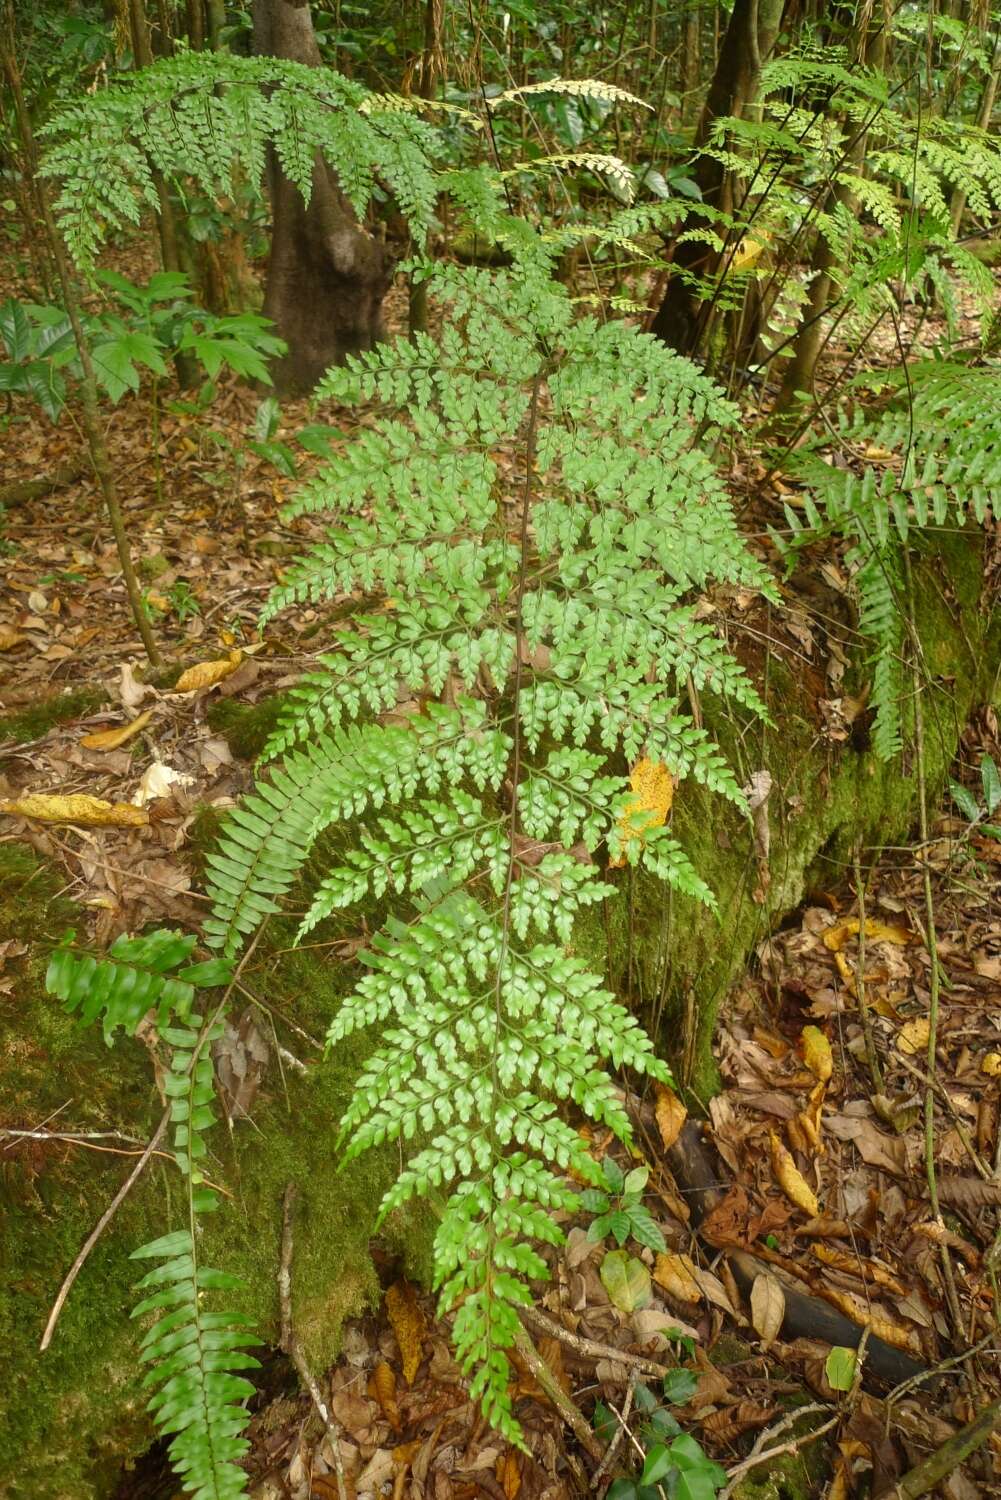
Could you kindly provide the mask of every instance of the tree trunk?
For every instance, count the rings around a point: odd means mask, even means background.
[[[824,236],[818,238],[812,261],[813,278],[791,360],[786,370],[776,405],[776,412],[785,413],[792,407],[799,392],[812,393],[818,360],[828,337],[827,316],[833,309],[839,298],[834,275],[837,257],[834,250]],[[857,62],[882,70],[885,59],[885,46],[888,28],[885,18],[881,16],[872,32],[873,12],[862,14],[860,31],[854,38],[853,54]],[[842,123],[846,133],[856,132],[848,147],[844,166],[856,175],[863,170],[867,133],[847,118]],[[846,184],[832,183],[827,196],[826,210],[832,213],[840,204],[857,218],[857,198]]]
[[[346,355],[369,349],[384,335],[381,307],[392,276],[385,248],[359,224],[331,168],[317,156],[313,171],[312,195],[308,207],[272,155],[269,160],[268,179],[273,225],[264,309],[288,345],[288,353],[271,369],[280,395],[311,389],[329,366],[342,362]],[[290,0],[254,0],[254,51],[319,67],[321,61],[307,3],[295,4]]]
[[[695,147],[703,147],[716,120],[730,116],[739,117],[756,92],[762,60],[767,58],[777,37],[784,0],[736,0],[719,51],[718,59],[696,133]],[[651,331],[666,343],[684,353],[694,353],[700,343],[703,326],[699,300],[681,272],[704,278],[711,275],[720,258],[710,246],[696,241],[685,241],[677,247],[673,264],[679,269],[670,279],[665,295],[651,325]],[[726,175],[723,165],[712,157],[700,156],[693,173],[705,203],[721,208]]]

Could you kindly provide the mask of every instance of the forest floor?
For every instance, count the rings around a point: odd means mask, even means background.
[[[765,1454],[786,1476],[768,1494],[849,1496],[868,1472],[875,1494],[933,1453],[1000,1392],[995,1327],[1001,1186],[1001,845],[951,805],[934,810],[929,838],[850,869],[833,866],[808,903],[765,943],[728,1005],[717,1043],[723,1083],[703,1130],[719,1189],[701,1225],[670,1162],[686,1113],[669,1092],[634,1100],[642,1158],[597,1138],[612,1178],[644,1161],[651,1169],[643,1200],[666,1239],[664,1254],[631,1243],[616,1263],[614,1241],[588,1238],[588,1215],[571,1224],[542,1301],[537,1343],[559,1384],[615,1444],[615,1468],[630,1466],[665,1370],[673,1370],[671,1416],[738,1480]],[[41,795],[97,797],[112,809],[69,824],[5,813],[0,839],[26,841],[65,872],[65,891],[94,916],[89,938],[100,944],[152,921],[196,926],[204,912],[190,839],[199,807],[230,807],[252,775],[238,748],[238,715],[294,683],[323,647],[324,619],[309,607],[287,611],[260,637],[255,618],[285,564],[320,527],[308,518],[286,527],[280,508],[314,460],[300,451],[298,479],[245,449],[262,396],[232,381],[202,417],[164,403],[155,453],[147,399],[130,397],[105,413],[107,439],[153,627],[169,670],[148,672],[71,407],[57,428],[35,411],[16,409],[1,429],[0,486],[65,470],[75,477],[43,498],[11,505],[0,523],[0,803]],[[342,1359],[323,1378],[350,1495],[556,1500],[579,1493],[574,1440],[529,1369],[521,1368],[517,1397],[529,1453],[505,1448],[468,1405],[443,1326],[425,1294],[393,1273],[384,1308],[346,1327]],[[819,734],[845,737],[835,648],[854,638],[838,556],[823,563],[823,600],[790,595],[786,610],[759,614],[753,601],[722,594],[708,602],[751,652],[782,652],[814,684]],[[306,1398],[280,1393],[254,1413],[252,1488],[257,1500],[339,1496],[331,1439]],[[889,1397],[831,1388],[830,1341],[779,1334],[795,1287],[943,1377],[933,1398],[911,1378]],[[1001,764],[998,720],[990,710],[968,728],[954,776],[981,802],[983,757]],[[993,1438],[943,1483],[950,1500],[1001,1492],[1001,1439]],[[760,493],[763,468],[745,454],[733,489],[755,536],[781,511],[782,487]],[[934,1078],[926,1066],[931,977],[926,879],[929,883],[942,982]],[[289,440],[312,417],[307,403],[284,403],[276,438]],[[757,1269],[750,1293],[734,1279],[725,1252],[753,1250]],[[18,940],[0,950],[0,999],[12,995]],[[121,1500],[149,1493],[155,1465],[122,1480]],[[797,1144],[810,1172],[792,1176],[778,1136]],[[928,1089],[937,1121],[931,1163],[924,1152]],[[403,294],[393,293],[392,317],[404,316]],[[941,1218],[929,1202],[929,1181],[938,1189]]]

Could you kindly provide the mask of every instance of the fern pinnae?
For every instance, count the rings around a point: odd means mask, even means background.
[[[157,1320],[143,1338],[141,1359],[152,1366],[142,1383],[154,1392],[147,1404],[161,1432],[171,1437],[170,1451],[173,1468],[195,1500],[231,1500],[246,1493],[246,1475],[237,1462],[250,1448],[242,1433],[249,1419],[243,1401],[255,1392],[252,1384],[234,1371],[259,1367],[259,1361],[245,1350],[260,1343],[250,1318],[238,1312],[207,1312],[202,1303],[206,1292],[239,1290],[239,1279],[201,1264],[198,1218],[218,1208],[215,1191],[205,1185],[200,1163],[208,1152],[202,1134],[213,1124],[214,1072],[208,1046],[222,1035],[218,1009],[208,1020],[192,1015],[193,1027],[165,1029],[164,1039],[172,1045],[171,1067],[166,1082],[174,1133],[174,1157],[186,1180],[188,1227],[134,1250],[133,1259],[164,1261],[139,1282],[139,1289],[148,1293],[133,1310],[133,1318],[156,1312]]]

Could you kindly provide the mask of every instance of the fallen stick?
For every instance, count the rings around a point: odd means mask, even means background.
[[[54,491],[67,486],[79,478],[84,472],[84,466],[78,462],[59,466],[52,474],[29,480],[16,480],[0,485],[0,506],[6,507],[27,503],[44,497]]]
[[[887,1500],[915,1500],[928,1493],[944,1480],[968,1457],[986,1442],[993,1432],[1001,1413],[1001,1398],[990,1404],[976,1418],[947,1440],[926,1459],[906,1474],[888,1494]]]

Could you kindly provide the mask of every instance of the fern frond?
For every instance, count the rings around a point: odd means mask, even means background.
[[[738,412],[694,366],[631,327],[576,318],[569,297],[547,274],[559,237],[533,241],[499,214],[496,235],[513,249],[512,272],[421,265],[431,293],[448,308],[439,337],[381,345],[324,378],[321,399],[380,404],[357,447],[337,456],[293,504],[292,513],[330,511],[331,527],[268,605],[363,595],[313,671],[290,696],[267,752],[284,758],[229,820],[211,864],[211,941],[231,958],[262,915],[280,904],[324,828],[340,824],[338,850],[319,877],[299,934],[354,904],[390,901],[390,912],[360,960],[367,970],[330,1024],[329,1046],[371,1027],[375,1045],[340,1124],[347,1158],[388,1141],[403,1143],[407,1161],[379,1213],[435,1188],[451,1192],[435,1246],[443,1309],[456,1309],[457,1353],[489,1418],[516,1442],[507,1352],[544,1261],[527,1239],[560,1242],[554,1212],[575,1202],[564,1173],[593,1181],[597,1170],[578,1131],[558,1113],[562,1102],[627,1139],[630,1125],[608,1065],[669,1077],[642,1028],[569,947],[579,913],[616,895],[595,857],[637,864],[687,898],[714,907],[716,899],[662,819],[638,818],[622,758],[654,757],[664,777],[691,777],[745,809],[736,775],[710,736],[677,706],[689,682],[759,716],[764,703],[699,607],[695,594],[721,578],[774,595],[774,584],[740,537],[724,485],[709,456],[715,434],[737,426]],[[531,504],[523,529],[515,521],[529,463]],[[531,459],[523,451],[529,410],[535,423]]]
[[[246,1349],[261,1343],[248,1316],[234,1311],[210,1312],[205,1307],[206,1293],[240,1290],[240,1279],[201,1263],[197,1218],[219,1207],[215,1192],[204,1186],[200,1163],[208,1151],[202,1135],[213,1124],[214,1072],[209,1046],[223,1034],[223,1027],[194,1015],[189,1026],[166,1028],[162,1037],[172,1046],[171,1065],[164,1087],[171,1104],[175,1158],[185,1177],[188,1193],[188,1226],[134,1250],[132,1259],[163,1261],[137,1284],[145,1294],[131,1316],[157,1315],[141,1342],[141,1360],[151,1366],[142,1384],[154,1392],[147,1404],[161,1433],[171,1437],[170,1455],[173,1468],[195,1500],[231,1500],[246,1493],[246,1474],[237,1464],[250,1445],[242,1435],[249,1418],[243,1402],[255,1392],[251,1382],[233,1372],[261,1365]]]
[[[160,930],[143,937],[118,936],[104,958],[74,953],[65,943],[53,952],[46,974],[46,990],[64,1000],[67,1011],[78,1012],[82,1022],[89,1024],[100,1018],[106,1043],[110,1046],[119,1027],[133,1035],[142,1019],[151,1010],[156,1010],[158,1027],[162,1030],[173,1016],[185,1022],[190,1016],[197,989],[220,983],[220,971],[216,965],[196,964],[172,973],[189,959],[196,939],[176,931]]]
[[[593,79],[572,80],[564,79],[553,79],[548,81],[516,86],[487,99],[489,109],[496,109],[507,103],[546,94],[556,94],[568,97],[597,98],[611,103],[622,102],[632,104],[648,110],[653,108],[647,102],[618,86],[603,80]]]

